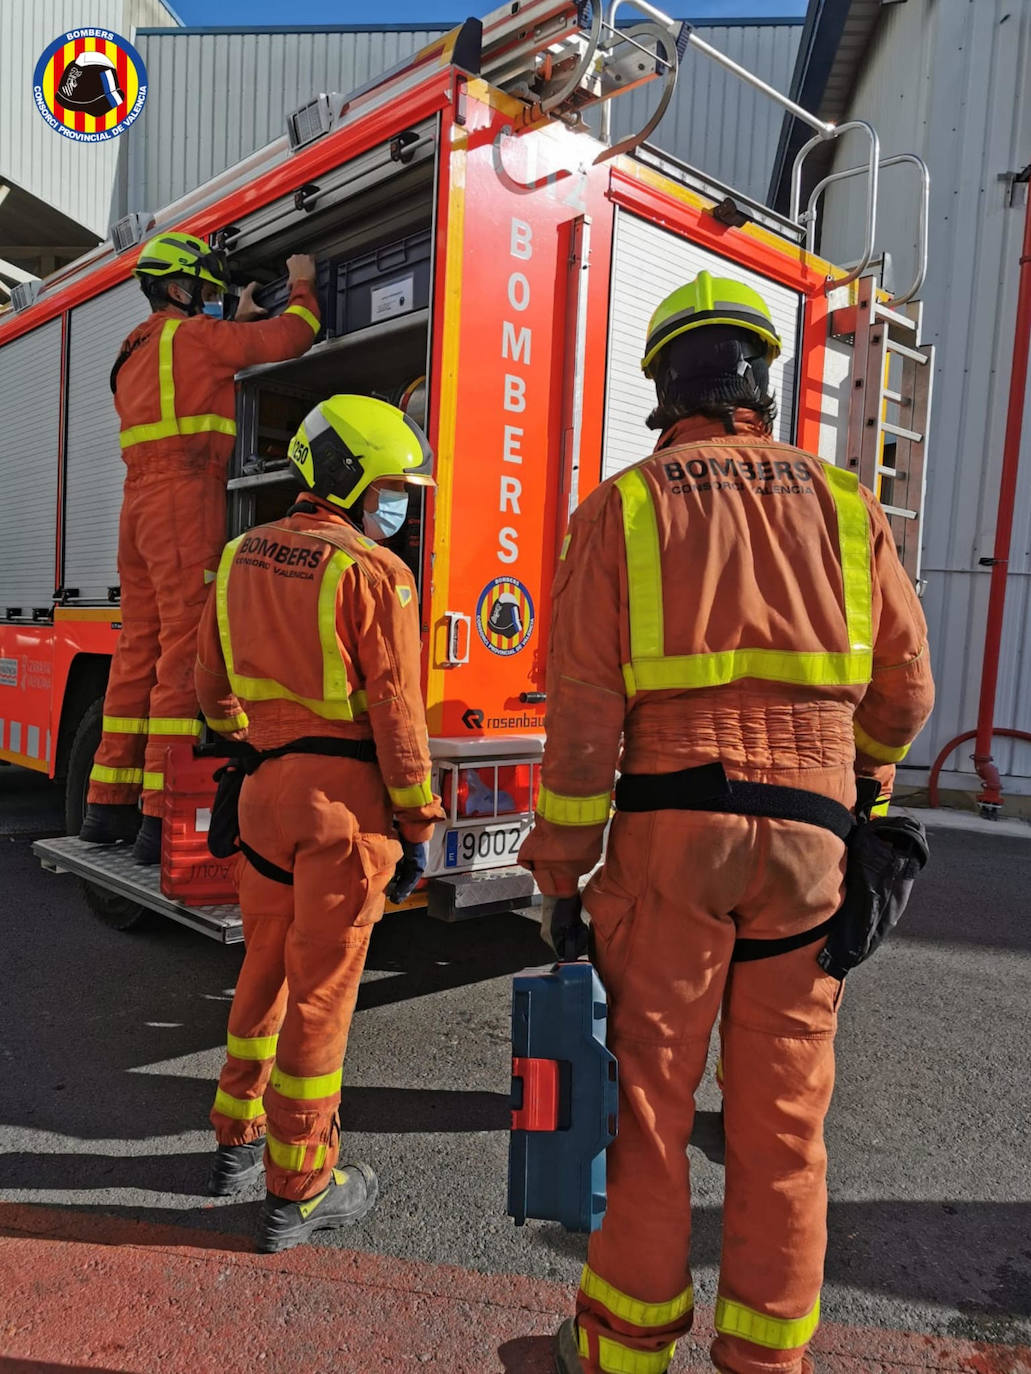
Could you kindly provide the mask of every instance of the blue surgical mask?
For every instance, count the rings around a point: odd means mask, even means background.
[[[378,506],[374,511],[365,511],[363,517],[363,527],[366,534],[377,541],[384,541],[392,537],[402,528],[407,515],[409,500],[408,491],[399,492],[387,490],[381,490],[377,492]]]
[[[208,316],[217,319],[223,319],[224,315],[224,308],[222,300],[217,300],[203,301],[203,313]]]

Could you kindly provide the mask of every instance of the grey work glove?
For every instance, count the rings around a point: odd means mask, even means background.
[[[415,843],[401,838],[403,852],[385,893],[391,902],[397,904],[407,899],[414,891],[428,864],[428,845],[424,843]]]
[[[561,962],[573,962],[588,951],[588,928],[581,918],[581,896],[577,895],[566,897],[544,896],[542,903],[541,938],[548,944]]]

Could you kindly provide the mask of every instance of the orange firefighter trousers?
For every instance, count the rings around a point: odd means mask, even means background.
[[[242,1144],[267,1135],[265,1163],[268,1192],[295,1201],[315,1195],[327,1185],[339,1151],[337,1111],[340,1098],[341,1068],[372,927],[383,913],[385,889],[401,854],[401,845],[391,837],[391,806],[377,765],[335,757],[291,755],[267,761],[243,783],[239,815],[241,839],[265,859],[294,874],[292,887],[270,879],[242,860],[239,892],[246,950],[228,1022],[228,1050],[211,1118],[219,1144]]]
[[[121,587],[121,630],[112,662],[104,706],[104,735],[95,757],[88,798],[91,803],[132,804],[143,791],[142,812],[159,818],[162,814],[165,752],[170,742],[200,733],[194,678],[197,627],[225,540],[225,485],[222,471],[206,468],[188,471],[162,463],[143,474],[131,470],[126,478],[119,530],[118,569]]]
[[[731,964],[735,936],[776,939],[818,926],[840,905],[845,847],[832,833],[799,822],[706,813],[664,811],[616,814],[603,870],[589,884],[584,900],[595,931],[598,968],[610,998],[610,1046],[620,1062],[619,1136],[608,1152],[608,1209],[601,1229],[593,1234],[576,1311],[582,1362],[589,1374],[618,1367],[626,1348],[653,1356],[649,1368],[664,1369],[674,1341],[691,1327],[689,1139],[692,1131],[695,1092],[704,1072],[711,1030],[722,1005],[726,1148],[726,1197],[713,1363],[726,1374],[810,1374],[805,1348],[817,1320],[826,1240],[826,1157],[822,1127],[834,1080],[833,1041],[841,984],[823,973],[816,961],[821,941],[775,957]]]

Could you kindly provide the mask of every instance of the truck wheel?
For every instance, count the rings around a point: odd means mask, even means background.
[[[66,830],[69,835],[78,835],[85,813],[90,771],[102,734],[103,697],[92,702],[81,718],[69,749],[65,797],[65,814]],[[128,898],[83,880],[81,886],[86,903],[94,914],[107,926],[122,931],[139,927],[149,914],[146,908]]]

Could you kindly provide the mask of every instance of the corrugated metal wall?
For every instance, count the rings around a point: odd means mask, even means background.
[[[757,201],[765,202],[780,132],[779,108],[766,97],[690,46],[682,62],[673,104],[649,141]],[[696,26],[698,36],[782,92],[789,92],[802,26],[800,21],[796,24],[784,23]],[[651,84],[613,101],[613,138],[618,140],[642,126],[655,105],[657,85]]]
[[[1012,352],[1019,256],[1025,211],[1022,193],[1013,206],[1003,176],[1031,162],[1031,0],[913,0],[887,7],[848,114],[874,122],[886,153],[915,150],[929,162],[932,180],[930,268],[925,288],[924,340],[938,346],[930,439],[924,571],[928,584],[925,600],[938,687],[935,715],[910,755],[910,763],[926,768],[949,737],[976,726],[989,576],[978,560],[992,555]],[[1031,396],[1022,449],[995,724],[1031,731]],[[895,254],[896,280],[904,280],[912,266],[914,212],[911,192],[886,181],[877,238]],[[832,195],[821,245],[839,262],[857,257],[862,187]],[[1015,779],[1010,790],[1031,791],[1031,746],[998,740],[993,749],[1000,768]],[[960,747],[943,779],[945,785],[973,786],[968,744]]]
[[[93,0],[85,7],[73,0],[34,0],[30,5],[16,0],[0,0],[0,178],[9,177],[14,183],[102,237],[107,235],[112,198],[116,193],[119,151],[126,136],[98,145],[78,145],[50,129],[34,107],[31,78],[40,55],[57,38],[76,26],[107,27],[134,42],[136,26],[157,26],[174,22],[159,0]]]
[[[140,47],[152,82],[148,104],[130,148],[129,209],[153,209],[165,205],[284,132],[285,114],[323,90],[349,91],[406,58],[447,30],[419,30],[221,33],[167,32],[140,35]],[[690,51],[685,59],[674,103],[653,138],[659,146],[751,196],[764,199],[780,126],[768,102],[710,61]],[[698,34],[781,89],[788,90],[801,29],[800,23],[700,26]],[[613,136],[619,139],[643,124],[656,99],[654,84],[613,102]]]

